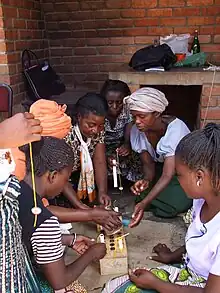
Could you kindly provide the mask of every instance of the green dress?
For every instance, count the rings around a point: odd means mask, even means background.
[[[176,216],[180,213],[186,212],[192,205],[192,200],[188,198],[184,191],[179,183],[176,175],[174,175],[172,179],[166,188],[159,194],[157,198],[152,201],[150,206],[147,209],[153,212],[155,216],[166,218],[171,218]],[[150,192],[161,176],[163,169],[163,163],[156,163],[155,170],[155,178],[151,183],[148,189],[142,192],[136,199],[137,203],[143,200]]]

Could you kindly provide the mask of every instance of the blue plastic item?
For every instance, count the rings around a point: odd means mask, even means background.
[[[122,219],[122,225],[126,227],[128,227],[131,221],[132,220],[126,219]]]

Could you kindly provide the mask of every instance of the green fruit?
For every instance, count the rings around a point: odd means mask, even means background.
[[[178,281],[182,281],[183,282],[187,280],[188,280],[188,279],[190,276],[189,272],[185,269],[184,269],[182,270],[181,271],[179,275],[178,280]]]
[[[136,287],[137,286],[133,284],[131,285],[126,289],[125,293],[141,293],[141,290]]]
[[[161,280],[167,282],[169,282],[169,273],[162,269],[152,269],[151,272],[157,277]]]

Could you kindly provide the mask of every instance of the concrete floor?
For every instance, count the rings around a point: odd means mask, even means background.
[[[139,226],[133,229],[125,228],[125,233],[129,232],[131,234],[126,238],[128,249],[128,260],[130,268],[142,267],[153,267],[157,265],[157,263],[150,260],[149,257],[151,254],[153,246],[160,242],[165,243],[172,248],[176,248],[184,244],[183,243],[186,229],[181,216],[174,219],[162,219],[154,217],[151,213],[147,212]],[[100,293],[102,288],[106,281],[113,277],[117,276],[117,274],[112,276],[100,276],[98,263],[94,263],[88,267],[80,277],[80,282],[87,288],[89,293]],[[110,194],[113,200],[117,200],[117,204],[122,212],[126,212],[128,213],[133,210],[134,202],[134,198],[127,189],[124,191],[123,195],[113,193],[118,193],[117,191],[111,190]],[[80,224],[73,223],[73,228],[74,232],[94,238],[97,238],[96,228],[95,224],[90,223]],[[77,257],[72,250],[68,249],[66,256],[67,262],[71,262]]]

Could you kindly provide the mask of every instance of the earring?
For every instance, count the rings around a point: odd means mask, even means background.
[[[200,185],[200,181],[197,181],[197,186],[200,187],[201,183]]]

